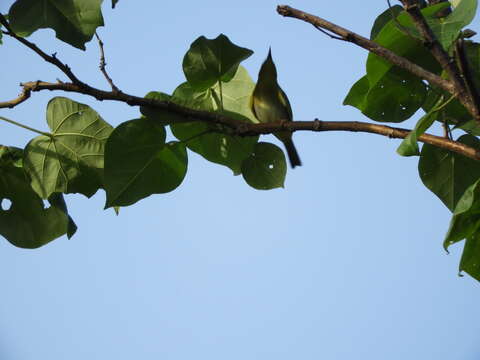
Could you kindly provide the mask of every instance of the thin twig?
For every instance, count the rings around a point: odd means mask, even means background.
[[[104,49],[104,44],[96,31],[95,34],[99,45],[100,53],[100,63],[99,68],[102,73],[110,85],[113,92],[118,92],[120,91],[117,86],[113,83],[113,81],[106,71],[106,65]]]

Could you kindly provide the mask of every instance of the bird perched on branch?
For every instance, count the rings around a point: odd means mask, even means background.
[[[257,83],[253,91],[251,99],[251,109],[256,118],[262,123],[285,121],[293,121],[293,116],[291,106],[286,95],[277,82],[277,71],[271,55],[271,50],[269,50],[268,56],[262,65],[259,72]],[[293,168],[302,164],[292,139],[292,133],[288,131],[281,131],[274,134],[285,146],[292,169]]]

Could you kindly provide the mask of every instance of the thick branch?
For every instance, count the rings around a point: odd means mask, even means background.
[[[238,120],[212,112],[189,109],[171,102],[144,98],[126,94],[122,92],[105,91],[89,87],[85,88],[72,83],[52,83],[37,81],[22,84],[25,93],[28,93],[45,90],[74,92],[92,96],[99,100],[111,100],[123,102],[133,106],[147,106],[172,112],[182,116],[187,121],[204,121],[219,124],[230,128],[233,133],[240,136],[267,134],[283,131],[313,131],[317,132],[326,131],[339,131],[362,132],[382,135],[391,138],[405,138],[411,130],[363,122],[331,122],[315,120],[311,121],[302,121],[254,124],[242,122]],[[472,159],[480,161],[480,151],[466,145],[443,137],[426,134],[419,136],[419,141],[461,154]]]
[[[400,0],[404,6],[405,10],[410,16],[421,36],[425,40],[425,45],[449,76],[449,79],[455,89],[455,94],[462,104],[466,107],[473,117],[480,121],[480,117],[479,108],[475,104],[468,91],[459,69],[456,63],[443,48],[422,14],[417,0]]]
[[[449,81],[441,78],[441,77],[402,57],[372,41],[353,32],[330,22],[324,19],[285,5],[277,6],[277,12],[281,15],[299,19],[309,23],[316,27],[325,29],[339,36],[342,40],[350,42],[355,44],[387,60],[393,64],[401,68],[422,79],[424,79],[444,90],[455,95],[455,86]]]

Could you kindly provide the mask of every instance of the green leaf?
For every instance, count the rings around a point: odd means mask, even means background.
[[[40,247],[61,236],[68,233],[70,238],[76,230],[76,226],[68,215],[65,204],[60,194],[56,194],[50,198],[50,207],[44,208],[43,202],[33,190],[30,186],[28,179],[21,168],[12,165],[1,165],[0,186],[0,200],[8,199],[11,203],[10,209],[4,208],[0,209],[0,234],[6,238],[9,242],[18,247],[31,249]]]
[[[386,10],[381,14],[377,17],[371,30],[370,39],[373,40],[387,23],[394,18],[395,18],[403,11],[403,7],[399,5],[394,5],[394,6]]]
[[[115,7],[119,0],[112,0],[112,9],[115,8]]]
[[[423,116],[417,123],[415,127],[402,142],[397,149],[397,153],[402,156],[415,156],[420,154],[417,142],[419,136],[423,134],[434,122],[437,117],[437,113],[449,104],[453,97],[446,101],[445,102],[443,97],[440,97],[437,102],[428,113]]]
[[[473,235],[478,229],[480,225],[480,180],[477,181],[467,188],[463,195],[458,202],[455,208],[446,237],[444,241],[444,247],[447,251],[449,246]]]
[[[219,81],[228,82],[235,74],[240,63],[254,53],[251,50],[237,46],[230,41],[225,35],[221,34],[216,39],[208,39],[203,36],[200,37],[192,43],[190,48],[183,59],[183,69],[188,82],[193,88],[203,90],[209,88]]]
[[[367,76],[356,82],[345,99],[343,104],[357,107],[363,114],[376,121],[385,122],[401,122],[412,116],[424,102],[426,94],[426,87],[422,80],[401,69],[384,59],[370,52],[367,62]],[[432,72],[439,73],[442,69],[425,46],[415,37],[416,31],[408,14],[401,12],[396,18],[383,25],[375,37],[375,42],[412,61]],[[440,10],[446,7],[449,3],[444,3],[422,9],[422,13],[428,19],[436,19],[435,14]],[[380,23],[387,19],[383,18]]]
[[[63,194],[59,193],[55,193],[50,196],[48,200],[51,205],[60,210],[61,210],[68,219],[67,227],[67,231],[66,234],[68,239],[69,239],[75,234],[77,230],[77,226],[73,220],[69,215],[66,203],[64,199]]]
[[[443,48],[448,50],[449,48],[458,37],[462,29],[473,21],[477,8],[477,0],[461,0],[449,15],[441,21],[438,19],[432,19],[428,22],[430,26]]]
[[[480,281],[480,233],[478,231],[466,239],[459,267],[460,272],[464,271],[477,280]]]
[[[425,84],[421,80],[398,68],[393,68],[388,72],[378,82],[371,84],[367,75],[356,82],[345,99],[343,104],[353,106],[361,110],[363,114],[376,121],[383,122],[392,122],[396,123],[401,122],[411,117],[421,106],[424,102],[427,93]]]
[[[141,106],[140,111],[143,115],[151,120],[159,122],[162,125],[168,125],[172,123],[180,122],[184,122],[185,118],[172,112],[155,108]],[[152,91],[147,94],[145,98],[149,99],[153,99],[159,101],[172,101],[172,97],[164,93]]]
[[[242,175],[246,182],[253,188],[261,190],[268,190],[280,187],[284,187],[284,183],[287,170],[287,166],[285,156],[282,150],[274,144],[264,142],[260,142],[255,145],[255,151],[242,163]]]
[[[31,179],[33,188],[42,198],[47,199],[53,192],[72,193],[80,193],[88,197],[92,196],[99,188],[103,187],[103,156],[105,143],[112,130],[111,126],[107,123],[92,109],[88,106],[62,97],[56,97],[49,101],[47,108],[47,122],[52,132],[50,136],[39,136],[30,141],[25,149],[24,160],[24,166]]]
[[[229,167],[237,175],[241,173],[241,167],[243,160],[251,154],[259,136],[245,137],[234,136],[228,134],[228,129],[216,125],[198,121],[198,122],[179,123],[171,124],[171,130],[175,137],[186,144],[188,148],[198,153],[208,160]],[[254,87],[254,84],[244,67],[239,66],[236,75],[227,83],[222,83],[223,103],[224,110],[220,110],[219,97],[219,85],[215,84],[212,88],[201,90],[194,89],[189,83],[183,83],[175,90],[172,99],[175,103],[198,110],[211,111],[216,111],[245,122],[253,122],[255,118],[250,109],[249,100]]]
[[[425,186],[431,190],[451,211],[454,211],[458,202],[468,187],[480,178],[480,166],[479,162],[459,154],[448,151],[428,144],[424,144],[421,153],[419,164],[419,174]],[[467,134],[460,137],[457,141],[480,150],[480,140],[473,136]]]
[[[423,134],[433,123],[435,120],[434,113],[430,113],[423,116],[417,123],[415,127],[403,141],[397,149],[397,153],[402,156],[416,156],[420,154],[417,142],[419,136]]]
[[[382,46],[387,48],[399,55],[405,57],[428,70],[437,73],[441,70],[440,66],[422,42],[412,37],[416,30],[409,15],[403,11],[396,19],[396,21],[391,20],[388,24],[385,25],[375,39],[375,42]],[[395,67],[392,63],[377,55],[370,53],[367,60],[367,74],[371,87],[378,82]],[[439,21],[435,16],[440,10],[449,5],[447,3],[437,5],[428,7],[422,10],[422,13],[427,20]],[[406,34],[404,29],[407,29],[410,33]]]
[[[172,142],[165,144],[166,133],[164,127],[157,123],[146,119],[135,119],[120,124],[112,133],[107,142],[105,152],[105,187],[107,195],[106,208],[114,206],[128,206],[150,195],[170,192],[181,184],[186,174],[187,168],[187,155],[185,145],[177,142]]]
[[[17,148],[18,147],[6,146],[0,145],[0,166],[3,166],[12,165],[16,167],[23,167],[23,159],[24,153],[23,149]]]
[[[97,27],[104,25],[101,10],[101,6],[102,0],[17,0],[11,7],[9,11],[9,18],[10,24],[14,32],[23,37],[27,37],[38,29],[45,28],[50,28],[55,30],[57,38],[71,45],[80,49],[85,50],[85,43],[91,40]]]

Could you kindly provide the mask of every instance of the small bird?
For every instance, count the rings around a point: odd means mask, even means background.
[[[257,82],[251,97],[251,109],[256,118],[262,123],[285,121],[293,121],[292,109],[286,94],[281,88],[277,82],[277,71],[271,55],[271,48],[267,57],[260,69]],[[302,164],[292,139],[292,133],[288,131],[281,131],[273,134],[285,145],[291,166],[293,168]]]

